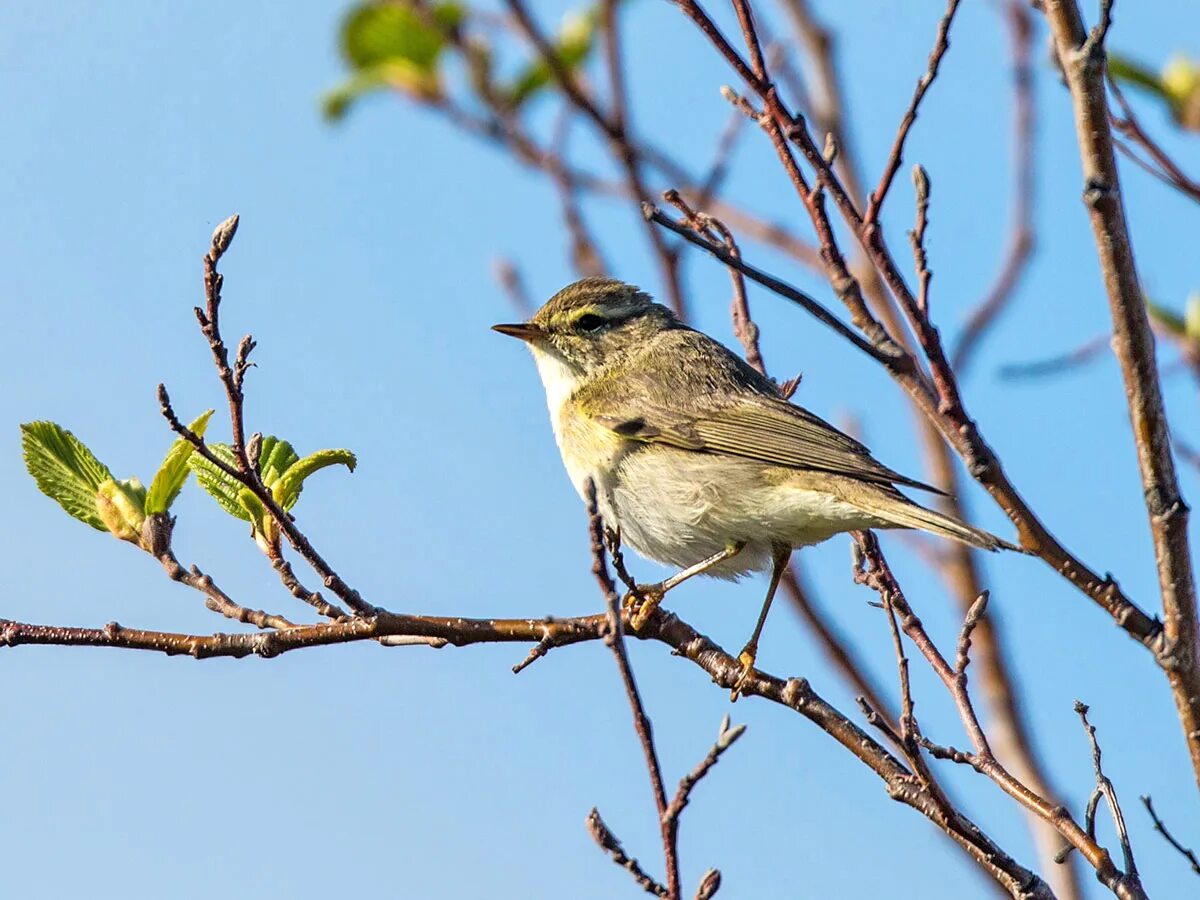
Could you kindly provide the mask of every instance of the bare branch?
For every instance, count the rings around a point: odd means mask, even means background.
[[[759,345],[759,329],[751,319],[746,292],[745,277],[737,267],[729,267],[733,290],[731,313],[734,334],[743,348],[744,357],[749,365],[761,373],[766,375],[766,369]],[[740,260],[741,256],[740,250],[729,228],[717,218],[692,208],[674,189],[663,192],[663,199],[681,211],[685,224],[698,234],[710,241],[723,243],[730,256]]]
[[[958,642],[955,664],[951,665],[934,643],[909,605],[874,536],[869,532],[856,532],[854,536],[859,548],[854,575],[856,581],[868,585],[878,592],[886,607],[894,609],[901,628],[925,658],[954,700],[963,724],[975,749],[973,753],[940,746],[924,739],[918,742],[935,756],[968,765],[987,777],[1017,802],[1053,826],[1071,846],[1080,851],[1103,884],[1119,897],[1145,899],[1136,870],[1122,872],[1114,864],[1108,851],[1097,843],[1094,833],[1079,826],[1065,808],[1045,798],[1012,774],[995,756],[974,707],[968,689],[967,665],[971,634],[979,622],[987,596],[982,594],[968,614]]]
[[[1110,335],[1100,334],[1065,354],[1043,360],[1025,363],[1015,363],[1002,366],[1001,377],[1013,379],[1036,378],[1059,374],[1076,368],[1095,360],[1110,344]]]
[[[893,179],[902,159],[905,142],[916,117],[923,98],[937,76],[941,62],[949,46],[949,31],[961,0],[949,0],[946,11],[939,22],[934,47],[929,57],[926,70],[919,80],[912,98],[899,127],[878,185],[871,195],[863,218],[864,224],[868,228],[874,225]]]
[[[1084,201],[1089,214],[1113,324],[1113,348],[1120,367],[1137,453],[1138,463],[1158,571],[1166,643],[1158,657],[1170,683],[1196,777],[1200,783],[1200,624],[1187,527],[1189,509],[1179,489],[1170,443],[1169,428],[1158,375],[1154,340],[1128,231],[1117,166],[1105,86],[1106,55],[1104,41],[1111,18],[1111,0],[1101,0],[1101,23],[1086,33],[1076,0],[1046,0],[1043,7],[1072,99],[1084,181]]]
[[[1146,161],[1136,154],[1132,146],[1119,141],[1115,144],[1126,156],[1151,174],[1189,199],[1200,202],[1200,182],[1190,178],[1142,126],[1116,80],[1109,75],[1108,80],[1109,87],[1121,110],[1121,116],[1110,113],[1112,127],[1130,141],[1132,145],[1141,148],[1150,159]]]
[[[615,863],[630,872],[636,883],[648,893],[657,897],[666,898],[670,896],[667,889],[656,881],[641,868],[637,860],[627,856],[621,843],[603,821],[597,809],[593,807],[585,821],[589,832],[601,849],[610,855]]]
[[[746,725],[730,726],[730,720],[728,714],[722,720],[717,739],[704,758],[688,773],[680,781],[677,790],[666,811],[665,818],[670,834],[672,844],[677,843],[680,816],[688,803],[693,789],[711,770],[722,756],[745,732]],[[714,887],[708,896],[716,892]]]
[[[1173,848],[1187,860],[1194,874],[1200,875],[1200,861],[1194,851],[1183,846],[1167,829],[1165,825],[1157,814],[1153,806],[1152,799],[1147,795],[1140,798],[1152,819],[1154,827]]]
[[[1010,232],[999,272],[981,301],[969,315],[952,353],[952,363],[960,378],[964,376],[983,337],[1010,302],[1033,254],[1034,246],[1034,109],[1035,97],[1032,58],[1033,30],[1029,5],[1023,0],[1007,0],[1004,5],[1005,17],[1009,27],[1013,74],[1013,194]]]
[[[1093,766],[1097,782],[1097,786],[1088,805],[1088,835],[1095,837],[1094,817],[1096,804],[1102,795],[1108,805],[1123,853],[1125,868],[1125,877],[1133,882],[1140,890],[1140,882],[1125,821],[1112,782],[1103,773],[1101,762],[1101,750],[1096,734],[1096,730],[1087,719],[1089,707],[1076,699],[1074,707],[1088,736],[1091,745]]]
[[[629,661],[624,642],[624,629],[620,598],[605,564],[605,529],[598,510],[595,482],[589,477],[584,488],[589,521],[593,562],[592,571],[606,600],[607,608],[607,626],[603,639],[614,654],[633,716],[634,724],[643,752],[659,819],[667,876],[667,896],[675,900],[681,897],[676,831],[668,824],[668,803],[650,721],[645,711]]]

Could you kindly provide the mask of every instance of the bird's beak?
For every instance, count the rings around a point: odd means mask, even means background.
[[[492,330],[502,334],[518,338],[528,342],[544,336],[545,330],[541,327],[532,323],[520,323],[518,324],[498,324],[492,326]]]

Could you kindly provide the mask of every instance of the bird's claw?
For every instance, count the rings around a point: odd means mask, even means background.
[[[756,649],[748,646],[740,652],[738,660],[743,666],[731,692],[730,702],[736,702],[752,672],[754,672],[754,666],[756,659]]]
[[[623,602],[624,607],[630,612],[629,621],[631,628],[636,632],[641,630],[663,600],[665,593],[660,584],[650,584],[648,585],[638,585],[636,590],[629,591],[625,596]]]

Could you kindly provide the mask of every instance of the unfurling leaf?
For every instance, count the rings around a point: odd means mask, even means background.
[[[578,68],[586,59],[592,50],[598,17],[594,9],[583,13],[569,13],[565,18],[553,48],[556,56],[564,69],[571,70]],[[540,57],[527,65],[517,77],[507,91],[507,104],[515,109],[531,97],[552,83],[554,76],[553,71],[544,59]]]
[[[276,502],[285,510],[290,510],[297,502],[305,480],[315,472],[332,465],[344,465],[353,472],[357,459],[350,450],[330,449],[319,451],[301,459],[288,441],[265,435],[261,440],[258,468],[263,485],[270,490]],[[196,473],[198,482],[229,514],[252,524],[252,533],[256,541],[267,553],[279,538],[278,525],[258,497],[241,483],[198,454],[192,454],[187,463]],[[232,467],[237,467],[232,448],[224,444],[208,444],[214,455]]]
[[[142,527],[146,517],[145,506],[147,491],[137,478],[119,481],[109,478],[99,485],[95,495],[95,508],[106,529],[118,539],[141,545]]]
[[[355,455],[347,449],[327,449],[309,455],[291,465],[273,487],[273,492],[276,499],[284,509],[291,509],[297,501],[302,489],[304,481],[312,474],[321,469],[334,465],[344,465],[353,473],[357,463]]]
[[[145,503],[145,513],[149,515],[166,513],[180,493],[190,471],[188,462],[194,451],[193,443],[180,436],[172,445],[152,481]],[[214,410],[209,409],[194,420],[189,426],[190,430],[202,438]]]
[[[273,436],[265,436],[262,440],[258,469],[265,485],[269,488],[273,488],[285,472],[289,469],[299,460],[299,456],[289,442]]]
[[[27,468],[40,490],[61,505],[69,515],[101,531],[108,531],[96,508],[97,491],[101,484],[112,478],[111,472],[70,432],[51,422],[37,421],[21,425],[23,454]]]

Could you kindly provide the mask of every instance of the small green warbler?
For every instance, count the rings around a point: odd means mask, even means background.
[[[495,331],[522,339],[532,351],[546,394],[553,430],[568,474],[582,497],[587,478],[593,480],[603,521],[619,530],[622,540],[645,557],[681,569],[670,579],[638,590],[647,600],[632,619],[636,629],[670,588],[697,574],[728,578],[771,567],[769,587],[754,631],[741,653],[742,681],[754,666],[761,631],[792,550],[856,529],[916,528],[987,550],[1016,549],[992,534],[915,503],[898,491],[896,485],[938,492],[879,463],[862,444],[781,395],[776,385],[714,339],[681,323],[671,311],[634,286],[609,278],[586,278],[556,293],[527,323],[494,325]]]

